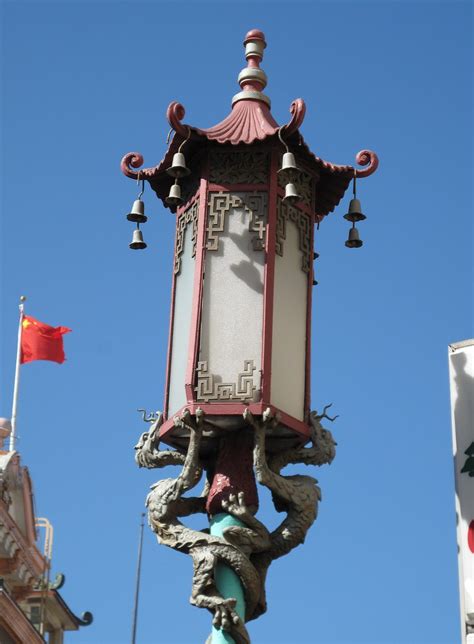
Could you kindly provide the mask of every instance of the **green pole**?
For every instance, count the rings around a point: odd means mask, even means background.
[[[239,578],[230,567],[221,564],[217,564],[215,574],[216,587],[223,598],[227,598],[234,597],[237,601],[235,609],[240,618],[245,622],[245,604],[244,591]],[[244,526],[244,524],[233,516],[227,513],[220,513],[210,518],[210,534],[222,537],[224,528],[231,526]],[[212,644],[235,644],[235,641],[226,630],[212,626]]]

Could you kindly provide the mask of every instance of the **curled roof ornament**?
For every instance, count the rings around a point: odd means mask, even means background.
[[[133,179],[147,179],[159,197],[164,199],[163,193],[169,190],[169,177],[165,174],[172,157],[184,140],[189,138],[190,149],[196,149],[200,142],[208,141],[234,145],[245,144],[249,145],[276,136],[279,130],[285,140],[290,146],[297,143],[299,150],[305,154],[310,163],[315,165],[315,170],[321,174],[320,189],[320,203],[317,209],[317,216],[323,216],[334,209],[339,202],[353,177],[362,178],[373,174],[377,169],[379,162],[375,152],[365,149],[356,154],[356,163],[364,168],[356,168],[350,165],[337,165],[324,160],[313,154],[298,132],[305,118],[306,106],[302,98],[295,99],[290,105],[290,120],[280,127],[270,112],[270,100],[263,92],[267,84],[267,76],[260,66],[266,46],[265,34],[256,28],[246,34],[244,43],[247,66],[237,75],[241,91],[232,98],[232,108],[228,116],[214,126],[204,129],[184,123],[185,109],[181,103],[174,101],[169,104],[166,115],[169,123],[175,134],[162,161],[156,167],[141,169],[143,158],[139,152],[131,152],[122,157],[121,168],[123,173]]]
[[[232,98],[232,111],[225,119],[211,128],[203,129],[186,125],[182,123],[185,113],[185,109],[183,105],[175,101],[170,104],[167,111],[167,118],[171,126],[179,136],[186,137],[189,127],[194,134],[221,143],[230,143],[236,145],[241,143],[248,144],[275,135],[280,127],[273,117],[270,111],[270,100],[262,91],[267,83],[267,76],[260,66],[266,44],[265,37],[262,31],[255,29],[247,32],[244,43],[247,66],[239,72],[238,81],[242,90]],[[300,127],[304,119],[306,108],[303,99],[297,98],[290,106],[291,119],[283,128],[287,137]]]

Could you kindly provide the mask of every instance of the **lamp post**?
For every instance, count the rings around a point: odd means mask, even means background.
[[[192,604],[210,609],[214,616],[212,642],[249,642],[245,623],[266,611],[264,581],[269,564],[302,542],[316,516],[319,489],[310,476],[281,476],[280,471],[287,463],[325,464],[335,456],[333,436],[320,425],[326,413],[310,412],[311,303],[314,280],[314,228],[335,208],[353,181],[354,199],[345,218],[353,223],[346,247],[356,248],[362,245],[355,223],[365,218],[355,197],[355,179],[371,175],[378,166],[377,154],[364,149],[355,159],[363,168],[335,165],[313,155],[299,131],[306,113],[303,99],[292,102],[289,122],[281,127],[272,116],[269,99],[263,92],[268,78],[260,66],[266,44],[263,32],[252,29],[244,40],[247,65],[238,76],[241,91],[233,97],[231,113],[220,123],[206,130],[184,124],[185,107],[172,101],[166,115],[175,133],[162,161],[156,167],[141,169],[144,160],[139,153],[128,153],[120,164],[125,176],[150,185],[165,206],[177,215],[164,412],[146,418],[151,424],[135,448],[139,466],[154,467],[180,463],[182,467],[179,477],[158,482],[147,499],[150,523],[160,542],[192,555],[194,566]],[[272,491],[275,507],[287,516],[272,534],[256,518],[258,499],[256,480]],[[179,518],[197,512],[206,512],[210,520],[210,534],[185,528]],[[182,498],[184,493],[197,485],[204,470],[207,481],[202,496]],[[143,204],[136,201],[127,219],[138,223],[145,221]],[[175,449],[160,450],[160,441]]]

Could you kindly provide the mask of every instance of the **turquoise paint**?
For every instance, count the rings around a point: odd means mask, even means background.
[[[216,565],[215,579],[217,588],[222,597],[227,598],[232,597],[237,600],[236,607],[236,613],[245,621],[245,605],[244,592],[238,576],[228,567],[221,564]],[[245,526],[242,522],[231,515],[226,513],[221,513],[214,516],[210,519],[210,535],[223,536],[223,531],[226,527],[233,526]],[[235,640],[225,631],[218,629],[212,626],[212,644],[235,644]]]

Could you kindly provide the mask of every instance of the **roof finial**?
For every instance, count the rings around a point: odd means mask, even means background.
[[[255,100],[262,101],[270,107],[270,99],[261,92],[267,84],[267,77],[264,71],[259,67],[260,62],[263,58],[263,54],[266,44],[264,33],[256,28],[247,33],[244,42],[245,50],[245,54],[247,61],[247,67],[242,70],[238,77],[238,82],[243,90],[234,96],[232,102],[232,106],[237,102],[241,100]]]

